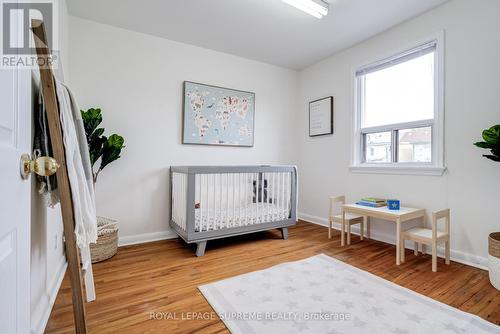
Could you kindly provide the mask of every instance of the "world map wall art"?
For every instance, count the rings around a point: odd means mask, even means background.
[[[251,147],[254,143],[255,93],[184,81],[183,133],[183,144],[195,144]]]

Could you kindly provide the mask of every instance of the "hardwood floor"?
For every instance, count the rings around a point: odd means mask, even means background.
[[[182,320],[182,312],[199,315],[210,314],[213,310],[197,289],[198,285],[269,267],[284,262],[306,258],[320,253],[324,253],[410,289],[462,310],[475,314],[500,326],[500,292],[490,285],[486,271],[454,262],[445,267],[443,258],[438,260],[438,273],[431,273],[431,259],[429,255],[415,257],[410,249],[406,253],[406,262],[400,266],[395,265],[395,246],[372,240],[361,241],[354,235],[352,246],[340,247],[340,235],[337,231],[331,241],[327,237],[327,228],[300,221],[296,227],[290,228],[289,240],[281,240],[280,231],[272,231],[209,242],[205,257],[195,258],[194,248],[177,239],[124,247],[112,259],[94,265],[97,300],[86,305],[88,328],[91,333],[229,333],[222,322],[216,317],[206,319]],[[73,333],[73,321],[69,281],[66,275],[56,300],[45,333]],[[150,312],[161,312],[158,317],[176,314],[177,319],[150,320]]]

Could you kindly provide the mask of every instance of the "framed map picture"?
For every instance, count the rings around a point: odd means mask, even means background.
[[[309,135],[310,137],[326,135],[333,134],[333,96],[328,97],[316,100],[309,103]]]
[[[241,146],[252,147],[254,143],[255,93],[184,81],[184,88],[183,113],[183,144],[223,145],[224,146]]]

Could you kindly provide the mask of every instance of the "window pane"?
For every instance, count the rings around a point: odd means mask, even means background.
[[[415,121],[434,118],[434,57],[435,51],[430,53],[384,69],[364,75],[364,113],[362,117],[362,127],[368,127]]]
[[[420,128],[399,130],[398,137],[399,137],[398,156],[399,162],[431,162],[432,158],[431,141],[432,143],[432,131],[431,127],[424,127]]]
[[[365,135],[365,162],[372,163],[390,163],[392,159],[391,150],[392,141],[391,139],[392,137],[391,132],[382,132],[378,133],[371,133]]]

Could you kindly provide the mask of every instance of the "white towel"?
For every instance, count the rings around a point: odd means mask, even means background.
[[[68,175],[71,190],[75,223],[75,232],[77,245],[80,249],[86,289],[87,293],[87,301],[95,300],[95,295],[94,288],[89,244],[97,242],[97,221],[94,191],[92,177],[92,171],[90,163],[88,148],[83,123],[81,116],[80,110],[73,95],[66,85],[56,81],[56,88],[65,152]]]

